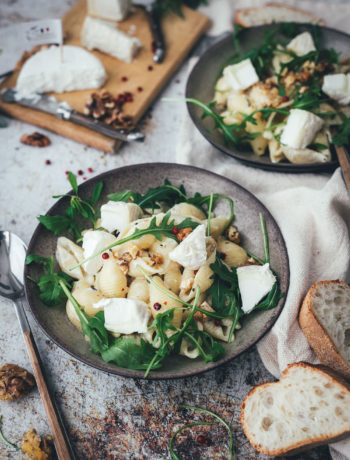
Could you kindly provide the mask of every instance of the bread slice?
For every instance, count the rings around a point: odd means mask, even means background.
[[[307,22],[321,25],[325,25],[324,21],[308,12],[301,9],[291,7],[277,3],[267,3],[264,7],[236,9],[235,14],[235,22],[243,26],[248,27],[265,24],[269,24],[273,22],[279,23],[282,22]]]
[[[310,289],[305,298],[302,305],[299,317],[299,323],[309,343],[322,363],[334,369],[350,380],[350,286],[342,281],[336,280],[334,281],[323,281],[315,283]]]
[[[350,434],[350,386],[332,371],[323,366],[316,366],[301,362],[289,365],[283,373],[280,381],[259,385],[250,391],[241,405],[241,414],[240,418],[245,434],[254,448],[267,455],[291,455],[315,446],[339,440]]]

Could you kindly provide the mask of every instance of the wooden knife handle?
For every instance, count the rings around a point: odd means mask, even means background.
[[[51,396],[44,378],[39,354],[33,337],[31,332],[23,332],[27,350],[35,376],[37,385],[44,405],[45,410],[53,436],[57,453],[60,460],[74,460],[75,458],[74,453],[70,444],[69,439],[60,415],[56,406],[55,402]]]

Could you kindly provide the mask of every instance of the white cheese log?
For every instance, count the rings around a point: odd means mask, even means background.
[[[169,256],[171,260],[177,262],[184,267],[194,270],[198,269],[205,264],[207,257],[206,246],[205,225],[203,224],[196,227],[174,250],[170,252]]]
[[[99,59],[84,49],[76,46],[64,45],[62,50],[63,62],[61,59],[61,51],[59,47],[55,46],[40,50],[28,59],[24,64],[17,80],[17,91],[23,97],[30,96],[34,93],[43,93],[52,91],[60,93],[70,91],[99,88],[103,85],[107,78],[105,70]]]
[[[282,145],[286,145],[295,149],[303,149],[309,145],[323,125],[323,120],[316,115],[308,111],[299,109],[292,109],[288,117],[286,126],[285,126],[280,140]]]
[[[118,21],[125,19],[129,12],[131,7],[131,0],[87,0],[88,14],[94,16],[104,19]]]
[[[252,63],[250,59],[246,59],[238,63],[225,67],[223,71],[223,75],[226,83],[235,91],[243,90],[258,82],[259,78]]]
[[[313,39],[310,33],[308,32],[303,32],[295,37],[286,47],[288,50],[292,51],[298,56],[302,56],[312,51],[316,50]]]
[[[140,218],[142,214],[141,208],[137,204],[131,203],[110,201],[101,206],[101,227],[102,227],[112,233],[116,230],[118,230],[119,234],[123,234],[128,227],[129,227],[130,223]]]
[[[96,49],[124,61],[129,63],[133,60],[141,46],[141,42],[136,37],[132,37],[117,29],[117,25],[87,16],[84,22],[81,33],[81,43],[87,48],[91,50]]]
[[[350,74],[335,74],[331,75],[325,75],[323,84],[322,91],[330,97],[338,102],[343,105],[346,105],[350,103]]]

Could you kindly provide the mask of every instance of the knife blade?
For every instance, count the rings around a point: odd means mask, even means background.
[[[134,5],[143,7],[146,12],[149,22],[151,29],[153,39],[154,43],[154,52],[153,61],[156,63],[160,63],[164,60],[165,54],[165,43],[160,21],[160,17],[157,8],[157,4],[156,0],[133,0]]]
[[[2,99],[5,103],[16,103],[31,108],[55,115],[60,118],[88,128],[112,138],[123,141],[128,142],[132,141],[143,142],[145,138],[144,134],[136,131],[132,132],[128,132],[123,130],[117,130],[102,122],[91,118],[81,113],[74,110],[65,102],[61,102],[53,96],[47,96],[43,94],[37,94],[32,98],[21,97],[13,88],[4,90],[1,95]]]

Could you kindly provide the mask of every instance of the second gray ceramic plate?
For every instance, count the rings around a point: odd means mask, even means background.
[[[177,378],[192,375],[214,368],[232,359],[256,343],[270,328],[276,320],[283,307],[289,286],[289,267],[287,251],[282,235],[275,221],[267,209],[249,192],[237,184],[225,178],[207,171],[189,166],[161,163],[151,163],[125,167],[107,172],[87,181],[79,186],[79,194],[83,197],[90,197],[93,188],[99,180],[104,182],[104,188],[98,206],[107,201],[107,194],[127,189],[144,192],[149,188],[161,185],[166,178],[176,185],[184,184],[187,192],[190,196],[197,192],[207,195],[213,191],[230,196],[235,202],[235,222],[243,238],[243,246],[258,256],[263,257],[264,249],[259,219],[260,211],[264,215],[270,243],[271,265],[277,274],[284,297],[279,302],[275,309],[253,313],[244,319],[241,329],[237,331],[235,339],[231,344],[225,344],[225,356],[218,362],[206,364],[200,359],[193,360],[179,356],[174,356],[167,359],[163,368],[150,373],[149,379]],[[143,377],[143,372],[126,369],[103,361],[100,356],[93,353],[83,336],[67,318],[64,305],[49,308],[40,301],[38,289],[35,284],[28,280],[28,276],[38,280],[41,268],[33,264],[25,268],[25,290],[30,307],[38,323],[49,337],[58,345],[77,359],[100,370],[128,377]],[[34,233],[29,245],[28,252],[48,257],[55,253],[57,237],[39,224]],[[63,214],[68,204],[67,198],[62,198],[48,211],[47,215]],[[224,203],[219,203],[215,211],[218,214],[228,213]]]
[[[189,113],[196,126],[205,138],[217,148],[228,155],[253,167],[274,171],[294,173],[303,173],[321,171],[332,171],[338,164],[333,153],[332,161],[326,163],[304,164],[293,164],[288,162],[272,163],[268,154],[261,156],[256,155],[249,149],[242,151],[233,145],[226,145],[220,132],[214,128],[214,124],[210,117],[202,118],[203,109],[191,103],[187,103]],[[232,33],[209,48],[201,57],[190,73],[186,89],[186,97],[197,99],[207,104],[213,100],[214,93],[213,88],[219,73],[225,63],[235,52]],[[345,56],[349,55],[350,43],[350,35],[330,28],[320,27],[321,37],[321,44],[323,48],[333,48]],[[261,45],[265,32],[276,29],[278,25],[274,24],[247,28],[242,31],[239,36],[242,52],[246,52]],[[300,32],[311,28],[303,25],[299,27]]]

